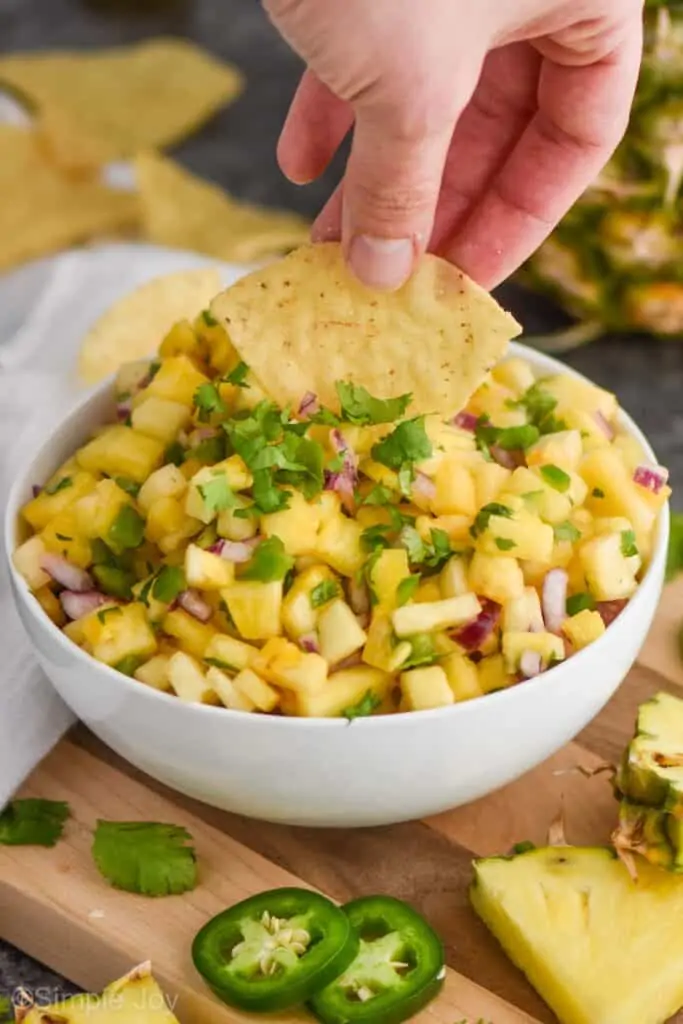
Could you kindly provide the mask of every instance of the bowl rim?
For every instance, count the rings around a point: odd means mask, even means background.
[[[531,699],[540,687],[547,685],[550,675],[554,679],[570,670],[580,672],[583,664],[606,649],[616,631],[614,627],[626,626],[644,611],[646,584],[664,568],[668,543],[670,512],[668,500],[661,510],[655,524],[655,542],[649,564],[636,592],[619,616],[598,639],[556,666],[520,684],[447,706],[428,710],[399,712],[389,715],[372,715],[349,720],[344,718],[315,718],[247,713],[213,705],[183,703],[174,695],[147,687],[92,657],[71,641],[45,614],[32,596],[26,582],[16,570],[11,557],[17,542],[19,508],[30,485],[31,469],[49,450],[54,434],[84,411],[89,404],[103,398],[112,386],[115,375],[110,375],[106,380],[85,392],[47,429],[26,460],[26,467],[12,482],[6,504],[3,525],[3,544],[15,601],[21,601],[30,616],[60,644],[66,653],[91,672],[103,672],[131,694],[176,705],[181,713],[197,716],[228,717],[255,728],[295,729],[299,728],[332,729],[358,728],[377,729],[393,726],[401,728],[447,716],[466,715],[484,699],[492,709],[502,709],[515,701],[515,694],[526,693]],[[511,342],[502,362],[514,357],[526,359],[535,369],[552,371],[592,384],[589,378],[553,357],[518,342]],[[646,455],[656,464],[656,456],[647,438],[629,414],[619,406],[618,423],[625,432],[640,442]]]

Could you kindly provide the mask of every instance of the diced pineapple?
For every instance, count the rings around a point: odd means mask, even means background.
[[[286,633],[294,639],[314,631],[316,627],[321,607],[314,607],[311,596],[316,587],[324,583],[335,583],[335,576],[328,566],[315,564],[303,570],[295,576],[293,584],[283,599],[282,612],[282,622]]]
[[[597,516],[623,516],[633,524],[639,549],[643,557],[648,557],[651,549],[653,529],[657,513],[639,492],[644,490],[635,484],[619,453],[610,448],[602,450],[595,450],[588,453],[581,463],[580,472],[588,487],[587,508]]]
[[[563,640],[554,634],[546,632],[537,632],[524,631],[503,633],[502,650],[506,669],[510,674],[519,671],[521,656],[528,651],[540,654],[543,667],[547,668],[551,663],[564,660],[565,656],[565,649]]]
[[[143,603],[146,605],[148,617],[151,623],[158,624],[163,618],[167,612],[169,607],[169,603],[163,602],[154,597],[153,591],[154,573],[135,583],[132,588],[132,593],[136,600],[140,601],[144,598]]]
[[[164,692],[168,692],[171,688],[169,670],[170,656],[167,654],[157,654],[134,671],[134,678],[139,681],[152,688]]]
[[[581,435],[578,430],[564,430],[542,436],[537,442],[526,450],[526,461],[528,466],[554,465],[568,473],[576,471],[583,454]]]
[[[205,466],[196,473],[190,481],[185,500],[185,511],[187,515],[208,524],[216,518],[218,510],[208,489],[211,485],[224,480],[230,493],[248,488],[253,481],[253,477],[239,455],[234,455],[229,458],[212,466]]]
[[[92,554],[89,540],[80,533],[78,523],[73,509],[68,509],[52,519],[40,534],[42,542],[47,550],[53,553],[61,555],[73,564],[81,568],[86,568],[92,563]]]
[[[487,526],[477,540],[477,549],[493,557],[500,551],[509,552],[519,559],[528,559],[548,564],[551,560],[554,540],[554,534],[551,526],[542,522],[540,518],[525,510],[520,510],[512,518],[496,515],[489,517]]]
[[[12,561],[15,569],[24,579],[32,591],[36,591],[50,583],[51,578],[42,567],[43,556],[47,553],[47,549],[42,539],[38,536],[32,536],[12,552]]]
[[[76,457],[80,466],[91,473],[101,472],[111,476],[123,476],[141,484],[163,460],[164,446],[157,440],[146,436],[125,425],[117,424],[107,428],[78,451]]]
[[[369,584],[376,600],[378,609],[390,611],[397,607],[397,588],[402,581],[411,574],[407,551],[403,548],[388,548],[381,551],[378,557],[371,567],[369,575]]]
[[[240,690],[235,685],[235,681],[217,667],[212,667],[207,671],[206,680],[225,707],[231,710],[247,712],[254,712],[255,704]]]
[[[427,710],[452,705],[455,701],[455,697],[443,668],[439,666],[428,666],[407,671],[402,673],[400,679],[401,689],[406,709],[412,711]]]
[[[507,555],[490,555],[476,550],[470,563],[468,575],[470,590],[480,596],[488,598],[501,604],[514,597],[519,596],[524,592],[525,582],[522,570],[515,558]]]
[[[152,473],[142,486],[137,497],[137,501],[142,510],[147,513],[155,502],[163,498],[181,498],[187,489],[187,482],[179,467],[169,463]]]
[[[329,666],[320,654],[304,652],[294,644],[282,638],[273,638],[266,643],[251,665],[252,669],[265,679],[284,689],[299,693],[316,692],[326,685]]]
[[[527,586],[520,595],[512,598],[504,603],[502,617],[502,627],[504,632],[524,632],[529,631],[540,632],[545,629],[540,600],[537,590],[531,586]]]
[[[529,510],[538,514],[544,522],[553,525],[561,523],[569,519],[572,509],[571,499],[568,494],[562,493],[551,486],[541,475],[539,466],[532,470],[525,467],[519,467],[513,472],[505,493],[496,499],[505,504],[508,494],[515,494],[523,497]]]
[[[599,449],[605,449],[610,447],[610,441],[603,428],[593,414],[577,407],[565,409],[562,414],[562,420],[566,427],[580,431],[584,453]]]
[[[199,659],[204,658],[208,647],[217,632],[210,624],[200,622],[179,607],[166,614],[162,621],[162,629],[164,633],[176,639],[180,647],[188,653]]]
[[[416,604],[408,604],[394,610],[391,617],[393,628],[397,637],[402,638],[419,633],[433,632],[459,626],[476,618],[482,609],[480,603],[475,593],[469,593],[460,596],[430,603]]]
[[[91,645],[93,654],[96,659],[114,667],[125,659],[134,658],[145,660],[152,656],[157,651],[157,640],[147,618],[145,606],[140,603],[133,603],[123,606],[116,606],[98,610],[95,614],[87,616],[87,621],[83,621],[83,632],[86,640]]]
[[[376,461],[371,458],[361,459],[359,468],[361,473],[375,483],[383,486],[394,492],[400,493],[400,488],[397,473],[393,470]]]
[[[313,691],[298,692],[295,707],[297,715],[307,717],[337,717],[351,711],[370,695],[379,706],[395,684],[391,676],[374,668],[360,666],[355,668],[338,671],[329,677],[323,688]]]
[[[467,564],[463,556],[452,556],[441,571],[439,577],[439,582],[441,597],[445,599],[460,596],[470,591],[467,575]]]
[[[220,556],[190,543],[185,552],[185,574],[188,586],[197,588],[201,590],[219,590],[230,585],[234,579],[234,565]]]
[[[638,466],[646,464],[649,460],[640,442],[634,436],[624,433],[618,433],[614,438],[612,443],[614,448],[621,454],[622,458],[630,473],[632,474]]]
[[[322,560],[343,576],[350,577],[356,574],[362,566],[366,557],[361,540],[362,528],[356,521],[345,517],[340,514],[321,523],[315,543],[314,553]]]
[[[452,653],[442,660],[441,664],[456,702],[466,701],[482,695],[483,691],[480,685],[477,667],[469,658],[459,653]]]
[[[495,654],[482,659],[477,666],[479,686],[484,694],[507,688],[515,684],[516,676],[511,674],[507,671],[503,654]]]
[[[56,625],[61,628],[66,624],[67,619],[60,602],[53,590],[49,586],[45,586],[35,591],[35,597],[50,620]]]
[[[454,515],[434,517],[425,515],[421,515],[416,518],[415,527],[425,543],[430,543],[432,530],[441,530],[446,533],[450,541],[455,543],[464,542],[469,543],[471,538],[470,529],[473,521],[472,517],[461,515]]]
[[[597,601],[608,601],[631,597],[637,588],[636,576],[640,562],[639,558],[625,556],[622,550],[622,534],[609,533],[596,536],[579,547],[579,556],[590,592]]]
[[[389,615],[375,610],[368,629],[367,640],[362,657],[364,662],[370,666],[392,674],[410,657],[412,650],[410,642],[406,641],[397,644]]]
[[[170,658],[168,664],[168,677],[170,685],[177,697],[183,702],[215,705],[219,703],[218,696],[202,669],[200,664],[194,658],[179,650]]]
[[[476,442],[473,434],[445,420],[440,414],[428,414],[424,421],[425,430],[434,450],[433,456],[418,463],[417,468],[422,472],[428,475],[432,475],[443,457],[459,454],[476,453]]]
[[[133,429],[146,436],[156,439],[166,445],[174,441],[180,431],[189,423],[191,415],[190,410],[186,405],[160,398],[150,396],[132,411],[131,422]]]
[[[50,494],[45,488],[22,508],[22,517],[37,531],[43,528],[57,515],[65,511],[80,498],[92,491],[97,482],[97,477],[88,472],[76,470],[72,475],[63,477],[64,481],[71,481],[67,484]]]
[[[262,516],[261,527],[263,534],[267,537],[277,536],[281,539],[288,554],[296,557],[302,555],[312,555],[316,552],[317,535],[321,522],[323,507],[319,501],[307,501],[300,491],[289,491],[289,507],[282,511]]]
[[[435,494],[429,501],[429,508],[437,515],[445,515],[458,514],[473,517],[477,509],[475,485],[472,475],[467,467],[462,465],[456,456],[447,456],[440,461],[434,478]]]
[[[318,632],[320,652],[329,665],[335,665],[360,649],[366,643],[367,635],[359,624],[351,608],[342,600],[338,599],[333,601],[322,608],[318,620]]]
[[[184,319],[174,323],[161,342],[158,352],[160,359],[166,359],[183,354],[191,357],[201,357],[200,338],[189,321]]]
[[[493,368],[491,375],[493,380],[520,396],[535,383],[534,373],[529,363],[519,357],[512,357],[502,361]]]
[[[93,539],[98,537],[105,540],[118,515],[123,507],[132,503],[129,495],[111,479],[103,479],[98,482],[92,492],[81,498],[73,507],[73,512],[76,518],[78,531],[84,536]]]
[[[472,466],[471,470],[475,485],[476,508],[481,508],[490,503],[496,501],[501,492],[507,487],[512,474],[510,470],[493,462],[484,461]]]
[[[258,530],[258,519],[252,516],[244,517],[238,516],[237,512],[248,506],[250,502],[239,495],[235,495],[235,503],[233,507],[221,510],[218,514],[216,522],[216,529],[219,536],[232,541],[245,541],[255,536]]]
[[[231,616],[240,635],[247,640],[263,640],[280,635],[282,631],[281,618],[281,611],[283,595],[283,581],[264,582],[244,580],[235,582],[220,592],[226,602]]]
[[[222,669],[236,674],[247,668],[252,663],[259,653],[258,648],[225,634],[217,633],[211,639],[204,652],[204,660]]]
[[[439,583],[438,577],[433,577],[427,579],[420,583],[416,590],[412,599],[414,603],[432,603],[441,601],[443,597]]]
[[[151,382],[140,395],[143,400],[150,396],[154,396],[191,407],[197,389],[203,384],[208,382],[208,378],[200,372],[190,358],[184,354],[164,359],[158,371],[154,376]]]
[[[137,392],[148,377],[150,372],[150,359],[140,359],[122,364],[117,371],[115,381],[115,392],[120,401],[126,400],[133,393]]]
[[[522,425],[526,422],[526,413],[524,409],[515,406],[516,392],[492,379],[488,378],[477,390],[472,396],[468,404],[468,410],[478,416],[485,415],[498,427],[503,428]]]
[[[271,686],[250,669],[246,668],[237,675],[233,681],[234,686],[252,705],[257,710],[266,713],[272,712],[278,705],[280,697],[278,691]]]
[[[562,628],[563,633],[577,651],[587,646],[596,640],[604,633],[606,628],[602,618],[599,612],[585,609],[575,615],[568,618],[564,621]]]
[[[178,499],[169,497],[156,500],[149,509],[146,522],[145,535],[148,541],[157,544],[164,553],[175,551],[184,541],[198,534],[202,528],[202,522],[187,515],[182,505]]]
[[[205,346],[208,350],[210,365],[220,374],[226,374],[236,367],[239,361],[239,357],[222,325],[218,324],[207,325],[205,320],[201,315],[194,323],[195,330],[201,337]]]
[[[557,406],[553,413],[560,419],[565,418],[566,414],[572,410],[581,410],[593,416],[599,412],[609,424],[615,419],[618,407],[616,397],[611,393],[591,383],[572,377],[567,374],[560,374],[543,379],[543,390],[556,399]]]

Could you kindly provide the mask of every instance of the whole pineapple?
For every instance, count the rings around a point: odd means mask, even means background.
[[[643,331],[674,338],[683,338],[683,83],[683,0],[647,0],[645,12],[645,55],[628,133],[608,167],[519,274],[522,283],[549,294],[581,322],[579,326],[557,337],[551,347],[559,349],[590,340],[609,330]]]

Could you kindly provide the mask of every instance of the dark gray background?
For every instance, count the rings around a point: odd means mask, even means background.
[[[270,27],[256,0],[0,0],[0,52],[42,48],[107,46],[165,33],[187,36],[237,64],[246,75],[248,86],[241,99],[175,152],[189,168],[224,185],[236,195],[266,204],[290,207],[311,216],[317,212],[339,176],[339,160],[322,181],[302,189],[288,183],[279,172],[274,157],[275,142],[300,70],[298,61]],[[636,418],[652,441],[661,461],[671,468],[674,487],[674,503],[682,507],[677,491],[683,495],[683,343],[614,337],[573,353],[567,361],[597,382],[616,392],[622,405]],[[21,985],[41,989],[41,997],[73,990],[63,981],[0,942],[0,994]],[[506,289],[502,293],[528,331],[547,330],[560,322],[553,310],[537,300]]]

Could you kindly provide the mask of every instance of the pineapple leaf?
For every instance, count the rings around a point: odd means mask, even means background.
[[[93,858],[101,874],[115,888],[147,896],[159,896],[183,893],[194,889],[197,883],[196,856],[191,836],[184,828],[169,824],[145,822],[126,822],[98,820],[92,847]]]
[[[35,845],[53,847],[61,837],[65,822],[71,813],[67,803],[40,799],[24,799],[11,802],[0,814],[0,845]]]

